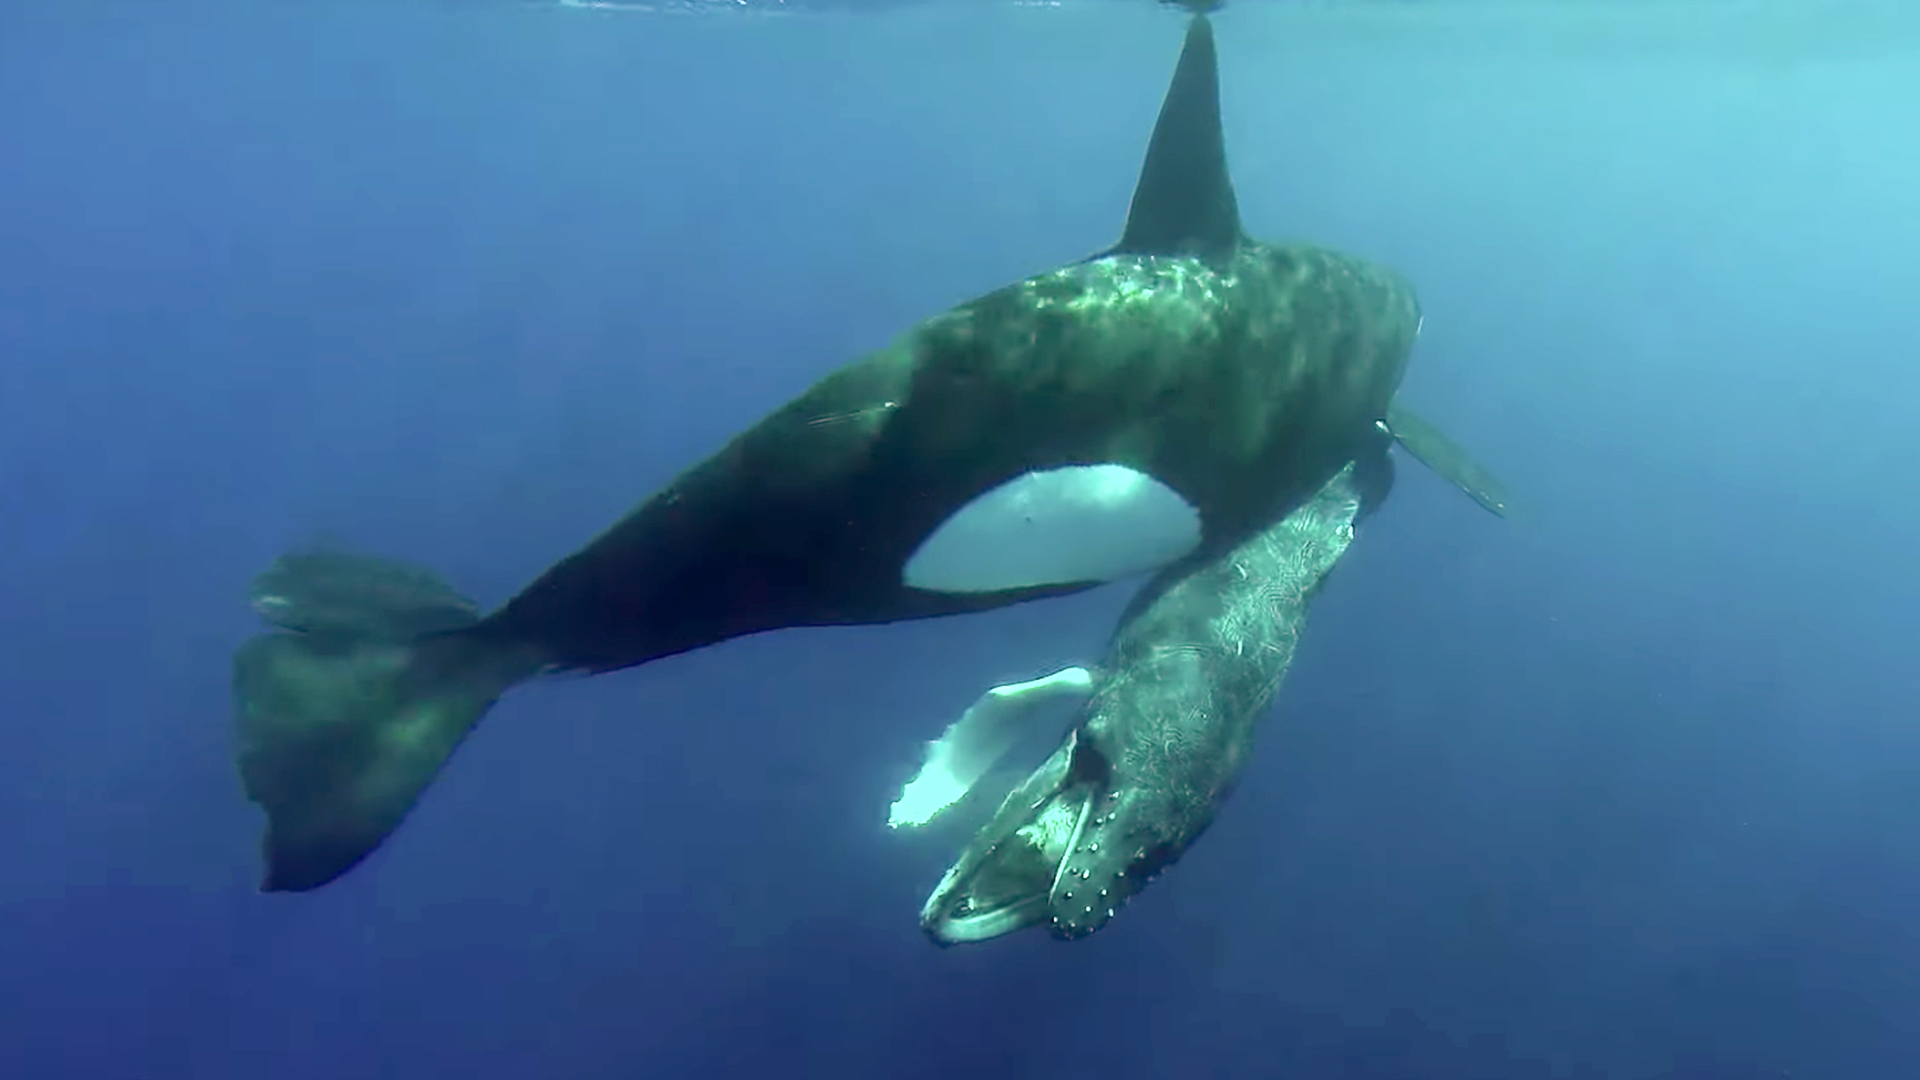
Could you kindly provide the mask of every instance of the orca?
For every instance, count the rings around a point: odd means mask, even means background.
[[[283,558],[255,582],[254,607],[273,629],[242,644],[234,656],[235,752],[245,794],[266,812],[263,890],[297,892],[325,885],[358,864],[397,827],[458,745],[504,692],[547,673],[608,673],[750,634],[792,627],[867,624],[958,614],[1066,594],[1134,575],[1208,565],[1306,504],[1381,434],[1422,320],[1412,287],[1394,270],[1314,244],[1262,244],[1243,232],[1222,136],[1213,27],[1196,13],[1150,140],[1120,241],[1108,251],[1006,286],[921,322],[883,348],[841,367],[698,463],[488,614],[427,571],[370,556],[305,551]]]

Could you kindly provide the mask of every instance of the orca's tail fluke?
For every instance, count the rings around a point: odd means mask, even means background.
[[[341,553],[308,553],[283,557],[253,583],[253,607],[279,629],[246,641],[234,655],[235,754],[245,793],[267,813],[264,891],[300,891],[325,885],[358,864],[399,824],[456,747],[505,690],[539,672],[542,663],[529,650],[489,632],[473,604],[431,574],[397,562]]]

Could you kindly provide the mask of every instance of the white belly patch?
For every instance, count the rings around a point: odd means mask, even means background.
[[[1023,474],[971,500],[944,522],[915,550],[902,573],[907,586],[937,592],[967,593],[1093,581],[1112,581],[1158,569],[1191,552],[1201,541],[1201,523],[1197,510],[1169,486],[1146,474],[1118,464],[1071,466]]]

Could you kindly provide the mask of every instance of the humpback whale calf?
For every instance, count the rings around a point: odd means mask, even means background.
[[[1100,930],[1129,898],[1173,863],[1210,824],[1249,757],[1255,724],[1269,706],[1292,660],[1311,601],[1351,542],[1357,518],[1377,505],[1391,476],[1384,455],[1345,467],[1307,504],[1200,569],[1163,576],[1141,592],[1122,617],[1099,668],[1070,681],[1085,688],[1083,706],[1059,747],[1006,798],[934,889],[922,910],[921,928],[940,945],[983,941],[1044,922],[1054,937],[1069,940]],[[967,739],[956,724],[943,741]]]
[[[266,811],[264,890],[315,889],[353,868],[395,829],[456,747],[503,692],[546,673],[614,671],[756,632],[802,626],[869,624],[969,612],[1075,591],[1148,572],[1209,565],[1306,504],[1377,439],[1421,322],[1412,288],[1393,270],[1316,245],[1257,243],[1243,232],[1222,140],[1213,29],[1204,14],[1194,16],[1152,135],[1119,243],[1103,253],[1004,287],[922,322],[884,348],[836,370],[690,469],[489,614],[425,571],[369,556],[319,552],[284,557],[254,582],[254,608],[274,629],[243,643],[234,656],[235,753],[246,795]]]
[[[895,807],[895,823],[920,824],[958,800],[1011,746],[1025,713],[1061,697],[1075,699],[1080,710],[1058,749],[1004,800],[931,894],[921,912],[922,929],[940,945],[984,941],[1042,923],[1060,940],[1081,938],[1105,926],[1124,903],[1178,859],[1212,822],[1250,756],[1255,724],[1269,707],[1290,666],[1313,599],[1354,538],[1354,526],[1382,503],[1394,480],[1386,445],[1393,438],[1488,510],[1505,515],[1499,484],[1433,427],[1395,402],[1376,448],[1362,452],[1301,508],[1207,564],[1166,570],[1146,586],[1124,612],[1098,669],[1071,668],[1028,683],[992,689],[929,749],[928,763],[902,796],[907,804],[917,788],[939,791],[940,805]]]

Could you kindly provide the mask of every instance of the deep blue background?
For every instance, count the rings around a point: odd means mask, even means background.
[[[1183,863],[1096,938],[1064,947],[1035,934],[941,952],[919,936],[914,914],[966,831],[887,834],[885,806],[929,739],[986,685],[1095,656],[1124,597],[1113,592],[938,624],[763,636],[611,677],[516,692],[480,729],[402,832],[360,872],[311,896],[255,894],[257,821],[227,763],[227,654],[251,629],[245,582],[283,547],[325,537],[432,564],[492,603],[776,402],[929,312],[1112,241],[1178,41],[1178,18],[1150,5],[938,7],[865,17],[656,18],[506,5],[366,4],[7,4],[0,26],[0,1076],[93,1078],[1108,1077],[1642,1077],[1903,1080],[1920,1060],[1920,616],[1913,450],[1920,201],[1920,31],[1866,8],[1763,19],[1647,4],[1611,19],[1558,7],[1239,8],[1220,19],[1230,146],[1250,229],[1329,242],[1396,264],[1420,284],[1429,322],[1405,394],[1507,478],[1529,512],[1500,523],[1413,466],[1332,582],[1236,802]]]

